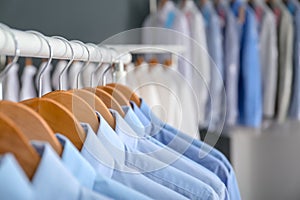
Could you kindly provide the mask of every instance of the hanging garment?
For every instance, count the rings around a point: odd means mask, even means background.
[[[46,94],[52,91],[51,80],[51,71],[53,67],[54,66],[50,63],[46,69],[45,70],[42,77],[42,86],[41,91],[42,89],[42,95]],[[36,83],[36,87],[39,88],[39,83],[38,79],[42,69],[46,66],[47,62],[42,62],[39,68],[36,78],[35,83]]]
[[[69,86],[69,88],[73,88],[71,89],[77,88],[77,75],[78,75],[80,71],[83,66],[83,63],[81,62],[74,62],[70,67],[68,74]],[[83,84],[82,85],[82,80],[80,77],[82,77],[82,76],[79,77],[79,88],[82,88]]]
[[[293,83],[290,109],[290,113],[289,111],[291,117],[299,120],[300,118],[300,7],[299,2],[291,0],[287,1],[288,10],[292,13],[293,16],[294,28],[294,45],[293,64],[294,68],[293,69]]]
[[[59,76],[63,70],[67,65],[67,61],[61,60],[57,63],[57,64],[52,75],[52,85],[54,89],[55,90],[59,90]],[[62,90],[68,90],[68,79],[67,72],[66,70],[62,77]]]
[[[87,67],[82,73],[83,73],[82,75],[83,87],[91,87],[90,82],[93,70],[94,71],[96,67],[97,66],[93,63],[90,63]]]
[[[217,195],[211,187],[193,177],[186,174],[177,169],[151,157],[145,154],[139,152],[134,149],[135,144],[131,142],[128,142],[132,144],[124,143],[126,158],[126,165],[130,168],[136,170],[144,176],[182,195],[190,199],[204,198],[205,199],[214,199],[219,197]],[[119,134],[122,132],[129,134],[130,127],[125,122],[115,130],[118,137],[123,141],[122,135]],[[116,120],[117,125],[123,119],[116,111],[112,110],[111,111]],[[114,134],[113,132],[110,134]]]
[[[263,5],[264,6],[255,8],[257,17],[259,23],[260,51],[261,70],[262,82],[263,106],[263,113],[265,117],[270,118],[274,117],[275,112],[276,96],[277,88],[278,66],[278,59],[277,61],[278,56],[276,26],[276,20],[275,16],[271,10],[267,6]]]
[[[125,199],[146,199],[150,200],[150,198],[123,185],[111,179],[109,179],[97,173],[89,163],[85,160],[74,146],[65,136],[58,134],[56,136],[63,148],[63,153],[62,151],[61,159],[64,165],[80,183],[81,185],[98,193],[106,196],[113,199],[120,199],[118,200]]]
[[[188,23],[186,18],[182,12],[178,9],[172,1],[167,1],[161,9],[159,9],[157,13],[154,13],[148,16],[144,22],[142,32],[142,44],[156,44],[161,45],[165,44],[174,45],[180,45],[184,46],[185,50],[178,60],[178,69],[184,76],[188,81],[192,81],[192,68],[189,63],[191,59],[190,52],[191,52],[190,45],[191,42],[189,38],[190,33],[189,32]],[[158,56],[160,64],[164,62],[170,55],[162,55]],[[151,58],[151,54],[146,57]],[[148,28],[150,27],[157,27],[155,28]]]
[[[21,78],[21,82],[22,86],[20,92],[20,101],[26,100],[28,99],[37,97],[37,94],[36,89],[34,83],[34,77],[37,71],[36,67],[32,65],[27,65],[29,66],[25,66],[25,67],[22,74]]]
[[[241,37],[240,64],[239,89],[239,124],[252,127],[260,127],[262,120],[262,99],[260,67],[259,46],[259,38],[257,28],[257,24],[253,10],[249,6],[245,6],[245,21],[242,30]]]
[[[214,131],[218,128],[217,124],[221,122],[222,114],[222,108],[225,106],[222,106],[222,101],[225,97],[223,79],[223,51],[221,29],[219,18],[213,7],[211,3],[207,1],[204,5],[202,5],[200,9],[204,17],[205,21],[205,28],[207,37],[207,41],[208,51],[211,58],[210,60],[211,74],[211,82],[209,88],[211,99],[208,103],[209,103],[206,109],[207,114],[208,118],[207,124],[212,128],[210,130]]]
[[[223,51],[224,75],[224,79],[225,83],[227,108],[226,109],[226,125],[235,125],[237,120],[238,114],[238,89],[239,67],[239,48],[240,50],[239,33],[238,24],[236,19],[234,15],[230,10],[226,2],[218,2],[220,3],[216,6],[216,10],[220,18],[223,38]]]
[[[4,87],[3,98],[4,100],[8,100],[16,102],[20,101],[19,100],[19,94],[20,86],[18,74],[19,66],[19,64],[15,63],[14,63],[8,71],[3,81],[3,89]]]
[[[224,182],[227,187],[230,199],[241,199],[239,190],[235,174],[233,169],[230,163],[224,155],[220,152],[214,148],[203,142],[199,140],[196,140],[187,135],[172,127],[167,124],[162,123],[151,111],[146,103],[141,98],[141,106],[140,108],[132,102],[131,102],[134,111],[148,131],[152,132],[150,135],[162,143],[166,145],[181,154],[202,165],[211,171],[217,174],[220,179]],[[227,169],[229,174],[228,178],[223,174],[228,174],[223,171]]]
[[[130,86],[139,96],[143,96],[151,108],[153,108],[154,112],[160,116],[162,116],[163,115],[160,109],[155,109],[156,106],[161,106],[160,97],[157,90],[155,81],[154,81],[152,76],[148,75],[150,74],[150,66],[146,63],[144,62],[133,70],[129,72],[127,72],[126,79],[126,85]]]
[[[104,199],[109,199],[86,188],[81,185],[63,165],[60,160],[58,156],[50,146],[48,143],[32,142],[33,145],[41,157],[39,165],[33,177],[32,181],[32,186],[35,193],[35,199],[43,199],[47,200],[60,199],[76,199],[80,200],[87,199],[93,199],[97,200]]]
[[[193,88],[195,93],[197,97],[197,100],[199,107],[198,111],[199,115],[199,123],[204,126],[205,112],[206,104],[209,97],[208,87],[210,84],[211,77],[210,72],[210,60],[209,55],[207,51],[207,36],[205,30],[205,24],[204,20],[195,3],[191,0],[187,0],[181,10],[185,15],[188,22],[189,32],[190,32],[190,36],[194,41],[191,42],[191,56]],[[187,130],[183,132],[188,132]]]
[[[28,179],[16,160],[12,154],[5,154],[0,156],[0,189],[1,197],[2,199],[17,200],[22,199],[26,200],[30,200],[34,199],[34,193],[32,189],[30,181]]]
[[[146,135],[146,131],[142,124],[131,108],[132,107],[126,106],[122,106],[125,113],[124,121],[121,119],[119,119],[119,123],[116,124],[121,127],[126,126],[124,123],[128,124],[132,130],[128,129],[128,131],[132,131],[132,133],[119,131],[118,133],[124,142],[135,144],[135,147],[139,152],[144,153],[165,163],[172,166],[177,169],[198,179],[211,186],[218,195],[220,199],[229,199],[228,195],[227,190],[225,186],[217,176],[212,172],[202,166],[198,165],[189,159],[179,154],[148,135]],[[137,138],[133,135],[136,134]]]
[[[98,131],[96,135],[88,124],[82,123],[82,125],[87,135],[86,139],[81,150],[81,155],[92,165],[96,172],[121,183],[154,199],[168,198],[173,199],[186,199],[185,197],[147,178],[137,171],[127,167],[127,158],[125,154],[125,148],[123,144],[118,139],[108,140],[116,134],[109,132],[111,128],[104,119],[99,113],[97,113],[99,117],[100,121],[100,126]],[[110,163],[110,159],[115,159],[115,162]],[[114,154],[114,158],[110,156]]]
[[[280,2],[276,2],[276,9],[279,9],[280,13],[279,23],[277,27],[278,35],[279,60],[278,71],[278,84],[276,110],[276,116],[279,122],[281,122],[285,120],[287,116],[288,110],[290,103],[293,73],[293,49],[294,33],[293,20],[291,15],[286,7]]]

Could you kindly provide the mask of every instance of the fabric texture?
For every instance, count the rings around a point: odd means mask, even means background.
[[[7,72],[7,73],[3,81],[3,89],[4,87],[3,95],[3,99],[12,101],[17,102],[19,101],[20,83],[19,82],[18,72],[19,68],[19,64],[15,63],[16,64],[13,64]]]
[[[34,83],[34,77],[37,71],[36,67],[32,65],[27,65],[29,66],[25,66],[25,67],[22,74],[21,78],[21,82],[22,86],[20,92],[20,101],[26,100],[28,99],[37,97],[37,94],[36,89]]]
[[[5,154],[0,157],[0,187],[1,199],[10,200],[30,200],[34,199],[34,193],[33,189],[29,180],[26,176],[23,170],[22,170],[14,156],[11,154]]]

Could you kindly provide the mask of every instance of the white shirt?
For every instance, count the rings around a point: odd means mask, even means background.
[[[178,9],[172,1],[167,1],[163,7],[156,13],[149,15],[146,19],[143,25],[142,34],[142,43],[147,44],[156,44],[163,45],[161,44],[181,45],[185,47],[185,51],[179,59],[178,69],[188,80],[192,80],[192,76],[191,67],[189,63],[184,61],[186,59],[190,62],[190,46],[189,29],[187,20],[183,13]],[[159,58],[161,64],[170,56],[168,55],[160,55]],[[158,27],[156,28],[148,28],[150,27]]]
[[[208,87],[210,84],[210,60],[209,55],[207,51],[207,41],[205,29],[205,23],[202,15],[193,0],[187,0],[182,8],[182,11],[185,15],[187,19],[189,27],[190,36],[194,41],[191,42],[191,60],[193,67],[193,88],[198,100],[199,108],[198,113],[199,111],[199,120],[200,124],[203,124],[205,120],[205,110],[207,101],[209,97]]]
[[[16,64],[12,64],[12,65],[9,70],[8,70],[3,82],[3,86],[4,90],[3,97],[4,100],[8,100],[16,102],[20,101],[19,100],[19,92],[20,88],[19,81],[18,72],[19,68],[19,64],[15,63]]]
[[[50,63],[46,69],[45,70],[43,74],[42,81],[42,95],[46,94],[52,91],[51,80],[51,71],[53,67],[54,66]],[[42,69],[43,69],[47,62],[42,62],[39,68],[36,78],[36,85],[37,89],[39,88],[38,85],[39,85],[38,81],[39,75],[40,74]]]
[[[28,99],[37,97],[37,92],[34,83],[34,77],[37,71],[37,69],[36,67],[32,65],[27,65],[29,66],[25,66],[24,70],[21,77],[21,81],[22,85],[20,93],[20,101],[26,100]]]
[[[92,72],[95,70],[96,66],[94,63],[90,63],[87,67],[83,72],[82,75],[83,87],[91,87],[90,83],[91,79]]]
[[[57,64],[54,71],[52,75],[52,85],[54,89],[55,90],[59,90],[59,76],[63,70],[66,66],[68,62],[63,60],[60,60]],[[68,88],[68,81],[67,72],[65,72],[62,78],[62,90],[67,90]]]
[[[83,63],[81,62],[76,62],[72,64],[69,69],[68,76],[69,87],[70,89],[74,89],[77,88],[77,75],[78,75],[80,71],[83,66]],[[82,78],[81,81],[79,83],[79,88],[82,88]]]

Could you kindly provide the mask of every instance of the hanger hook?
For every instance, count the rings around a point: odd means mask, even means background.
[[[51,46],[49,41],[42,33],[35,31],[25,31],[31,33],[35,35],[40,38],[44,39],[46,42],[48,46],[49,50],[49,56],[48,60],[46,64],[42,69],[39,75],[38,76],[38,97],[41,98],[42,96],[42,80],[44,73],[46,69],[50,64],[53,58],[53,51],[52,46]]]
[[[87,45],[80,41],[76,40],[74,41],[72,41],[81,45],[87,50],[88,54],[88,58],[84,66],[82,67],[77,75],[76,80],[77,85],[77,89],[79,89],[80,78],[79,80],[81,73],[82,75],[82,73],[88,66],[90,62],[91,57],[90,55],[90,51],[87,46]]]
[[[66,39],[60,36],[53,36],[52,38],[58,39],[63,41],[65,44],[69,44],[68,45],[71,50],[71,54],[72,54],[71,58],[67,64],[60,73],[59,76],[59,90],[63,90],[63,76],[68,68],[70,67],[73,62],[75,58],[75,56],[73,48],[70,42]]]
[[[12,39],[13,39],[14,45],[15,46],[14,57],[11,63],[10,63],[3,69],[4,70],[0,72],[0,82],[2,82],[2,80],[12,66],[16,63],[17,63],[18,59],[20,55],[20,51],[18,42],[17,38],[13,32],[12,32],[11,28],[4,24],[0,23],[0,28],[4,30],[5,31],[6,31],[10,34]]]
[[[100,47],[92,43],[88,43],[88,45],[93,46],[96,50],[97,48],[99,55],[100,53],[101,58],[98,64],[94,70],[92,71],[90,79],[90,87],[93,87],[93,81],[95,80],[93,80],[97,70],[100,68],[103,62],[104,58],[102,53]]]
[[[106,84],[106,77],[110,69],[112,68],[114,59],[112,53],[110,53],[110,62],[109,66],[105,69],[102,75],[102,85],[105,86]],[[110,47],[106,47],[107,49],[112,50],[116,52],[113,48]]]

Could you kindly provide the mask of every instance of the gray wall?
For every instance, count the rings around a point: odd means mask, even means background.
[[[31,29],[39,31],[46,35],[60,35],[69,39],[78,39],[87,42],[99,43],[113,35],[126,30],[140,27],[144,19],[149,14],[149,0],[67,0],[0,0],[0,22],[4,23],[14,28],[22,30],[29,30]]]

